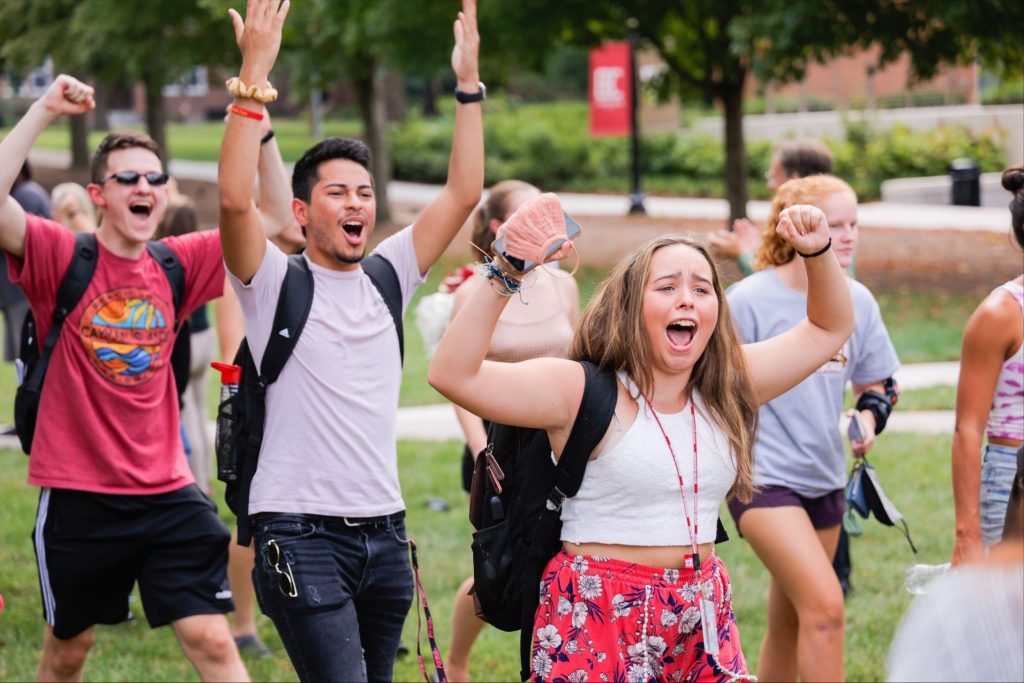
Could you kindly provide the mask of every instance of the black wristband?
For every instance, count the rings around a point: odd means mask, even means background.
[[[832,240],[830,236],[827,243],[827,244],[819,250],[812,253],[807,254],[797,251],[795,252],[799,255],[804,258],[811,258],[819,256],[827,252],[831,248]]]
[[[263,135],[260,141],[260,144],[263,145],[270,141],[270,140],[274,138],[275,134],[272,128],[267,133]]]
[[[892,411],[893,407],[893,403],[889,397],[874,390],[868,390],[860,395],[856,403],[856,410],[870,410],[873,414],[875,418],[875,435],[880,434],[884,429],[887,423],[888,418]]]

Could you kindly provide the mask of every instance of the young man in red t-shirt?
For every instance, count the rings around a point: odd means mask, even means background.
[[[107,135],[93,157],[88,193],[105,215],[97,234],[97,267],[87,290],[66,318],[51,357],[41,397],[29,468],[29,483],[41,487],[34,537],[46,627],[38,676],[40,680],[80,680],[85,659],[94,641],[94,624],[115,624],[127,618],[129,594],[137,581],[150,626],[171,625],[185,653],[203,680],[248,680],[224,614],[233,608],[225,574],[230,533],[217,516],[214,504],[195,485],[180,440],[178,402],[169,356],[175,340],[175,310],[170,283],[159,265],[145,250],[167,205],[167,177],[155,143],[143,133],[123,132]],[[60,116],[81,114],[94,107],[93,88],[62,74],[0,143],[0,247],[6,252],[11,278],[25,289],[42,339],[50,331],[57,290],[73,254],[74,236],[55,222],[26,214],[10,194],[12,183],[37,136]],[[180,261],[186,275],[180,315],[184,316],[222,293],[225,274],[217,230],[165,239]]]

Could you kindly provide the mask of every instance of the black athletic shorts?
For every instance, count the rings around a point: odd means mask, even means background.
[[[59,639],[70,639],[95,624],[115,624],[124,621],[128,613],[128,598],[137,580],[143,607],[150,626],[155,628],[188,616],[226,613],[234,609],[227,578],[229,530],[217,516],[215,504],[193,484],[175,491],[154,495],[111,495],[73,490],[42,488],[33,538],[37,559],[44,618]]]

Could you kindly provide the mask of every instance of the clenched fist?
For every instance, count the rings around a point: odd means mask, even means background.
[[[811,205],[795,205],[785,209],[781,212],[776,230],[778,235],[799,253],[804,254],[813,254],[827,247],[830,243],[830,238],[828,222],[824,213],[816,207]]]

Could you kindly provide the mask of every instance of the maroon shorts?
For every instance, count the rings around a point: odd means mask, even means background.
[[[842,489],[836,490],[822,496],[814,498],[804,497],[783,486],[770,485],[761,487],[750,502],[744,504],[735,498],[730,498],[727,505],[739,531],[739,520],[743,513],[750,508],[782,507],[789,506],[805,508],[814,529],[825,529],[841,524],[845,508],[844,493]]]

